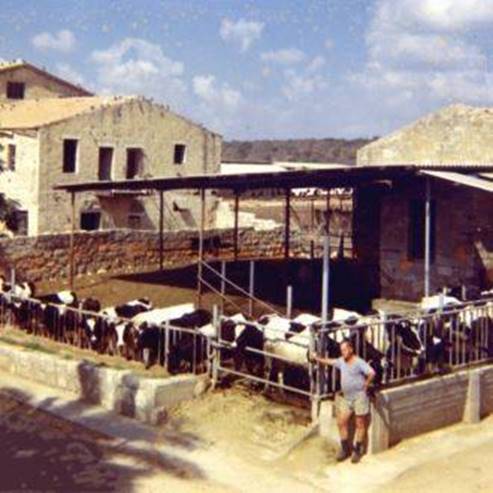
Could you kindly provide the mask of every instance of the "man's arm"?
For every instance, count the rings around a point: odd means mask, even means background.
[[[309,359],[311,362],[315,362],[328,366],[334,366],[336,363],[337,359],[331,358],[323,358],[316,356],[317,355],[312,353],[309,355]]]
[[[374,372],[373,368],[369,367],[369,370],[367,374],[366,375],[365,388],[365,390],[366,392],[373,381],[376,375],[375,370]]]

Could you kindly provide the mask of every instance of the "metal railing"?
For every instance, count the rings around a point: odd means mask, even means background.
[[[31,334],[74,346],[81,349],[88,349],[101,354],[125,356],[127,359],[142,362],[146,359],[145,348],[124,346],[120,349],[117,345],[112,328],[121,324],[128,324],[138,331],[138,326],[133,320],[122,317],[111,317],[104,314],[67,306],[48,303],[32,298],[19,298],[9,295],[1,295],[0,300],[0,328],[9,326],[20,329]],[[167,321],[158,326],[151,326],[148,330],[152,331],[153,342],[148,356],[153,364],[157,364],[174,373],[186,371],[193,373],[204,373],[210,371],[210,339],[193,328],[177,327]],[[94,320],[93,326],[98,326],[100,331],[97,345],[92,344],[90,334],[84,325],[88,318]],[[55,308],[47,317],[47,307]]]

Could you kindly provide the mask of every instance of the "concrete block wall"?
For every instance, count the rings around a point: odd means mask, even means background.
[[[130,371],[98,366],[92,362],[67,360],[55,355],[25,350],[0,344],[0,368],[20,377],[32,380],[53,388],[69,392],[91,403],[150,424],[157,424],[163,417],[167,409],[185,400],[189,400],[201,394],[208,386],[206,376],[180,375],[167,378],[149,378],[135,374]]]
[[[80,232],[75,235],[75,248],[76,270],[78,275],[105,273],[128,273],[150,271],[159,267],[159,234],[152,231],[113,230],[94,232]],[[9,273],[11,268],[15,267],[18,277],[35,282],[67,278],[69,269],[69,254],[70,234],[53,234],[34,237],[19,237],[12,239],[0,239],[0,272]],[[239,231],[240,258],[280,258],[284,253],[283,245],[284,233],[282,228],[276,230],[260,231],[245,229]],[[166,266],[181,265],[186,262],[196,261],[198,253],[198,235],[196,231],[164,232],[164,258]],[[233,229],[225,230],[208,230],[205,235],[206,251],[211,253],[211,257],[227,256],[231,257],[233,252]],[[291,232],[291,256],[296,257],[308,257],[310,253],[310,245],[300,232]],[[321,253],[321,245],[316,245],[316,253]]]
[[[372,422],[370,430],[370,451],[374,453],[382,451],[404,439],[464,421],[471,423],[493,412],[493,364],[482,367],[460,371],[455,373],[382,391],[378,393],[372,406]]]

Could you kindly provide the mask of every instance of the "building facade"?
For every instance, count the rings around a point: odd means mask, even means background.
[[[493,109],[454,105],[424,118],[390,135],[363,147],[358,154],[358,165],[362,166],[403,164],[424,166],[443,165],[450,167],[450,172],[423,172],[423,177],[406,181],[369,187],[356,191],[354,225],[356,254],[371,274],[373,294],[377,297],[417,301],[424,295],[425,193],[428,179],[430,188],[430,250],[431,256],[430,285],[432,293],[444,287],[467,286],[481,289],[490,288],[493,284],[493,175],[485,171],[493,162]],[[472,174],[467,178],[453,171],[456,165],[467,166]]]
[[[30,235],[68,231],[71,226],[70,198],[64,193],[53,189],[54,185],[101,180],[107,181],[162,176],[180,176],[215,173],[220,169],[221,137],[159,105],[140,97],[110,98],[88,97],[48,98],[0,104],[0,190],[19,202],[23,214],[24,232]],[[153,229],[157,227],[159,212],[158,196],[130,193],[88,193],[78,196],[76,206],[77,227],[84,230],[115,228]],[[165,227],[170,230],[196,226],[199,203],[198,197],[192,193],[170,193],[165,193]],[[214,201],[208,200],[209,207],[215,207]]]
[[[14,101],[28,99],[55,98],[56,97],[83,97],[92,95],[90,92],[81,87],[64,80],[52,74],[25,61],[20,60],[18,61],[0,63],[0,103],[7,101]]]

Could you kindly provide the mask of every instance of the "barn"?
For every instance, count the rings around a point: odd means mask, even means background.
[[[367,145],[358,152],[357,166],[370,168],[374,166],[390,168],[397,165],[406,165],[421,170],[414,176],[402,180],[384,181],[356,190],[354,225],[356,254],[372,280],[372,292],[375,297],[415,301],[444,287],[478,290],[490,288],[493,282],[493,177],[490,170],[493,159],[493,109],[453,105],[423,118],[389,135]]]

